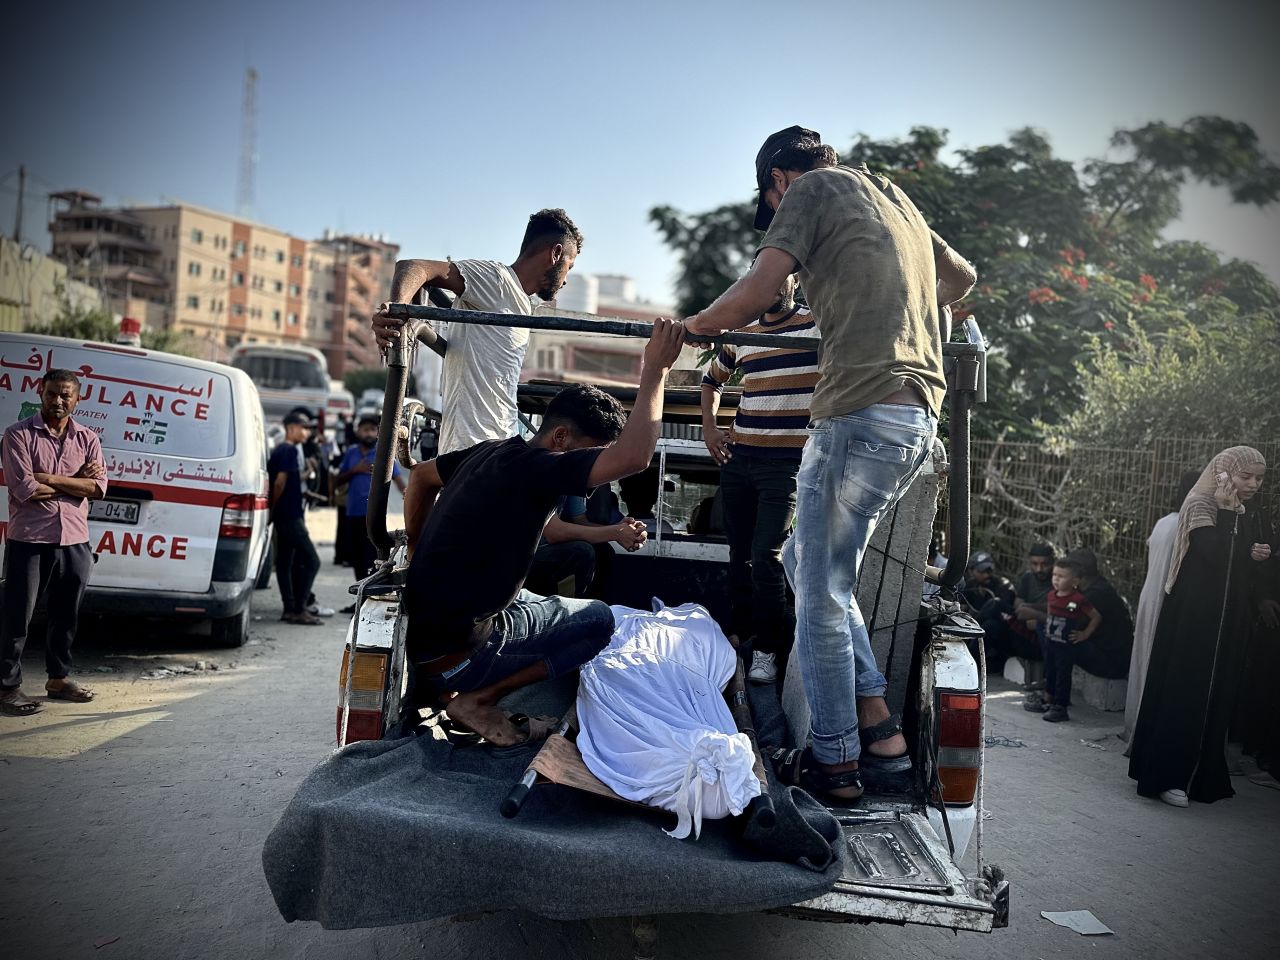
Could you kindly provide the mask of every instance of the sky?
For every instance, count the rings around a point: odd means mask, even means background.
[[[754,155],[766,134],[796,122],[815,129],[841,151],[861,132],[877,138],[902,137],[916,124],[946,128],[953,148],[1001,142],[1014,129],[1035,126],[1070,160],[1105,155],[1115,128],[1213,113],[1251,124],[1270,155],[1280,160],[1280,58],[1271,50],[1280,22],[1276,4],[1139,0],[880,4],[853,2],[547,2],[265,2],[76,4],[50,0],[8,15],[0,52],[0,231],[12,232],[19,163],[29,170],[23,239],[48,248],[46,193],[73,187],[97,193],[109,204],[179,199],[234,213],[244,75],[251,64],[259,73],[255,220],[307,238],[326,229],[385,234],[409,257],[514,259],[527,215],[544,206],[564,206],[586,236],[577,271],[631,274],[643,298],[671,304],[677,262],[646,217],[655,204],[696,212],[752,195]],[[1202,240],[1229,255],[1255,261],[1280,282],[1280,210],[1233,207],[1224,191],[1192,186],[1169,237]]]

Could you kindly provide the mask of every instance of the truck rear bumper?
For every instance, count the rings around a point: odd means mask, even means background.
[[[882,922],[925,925],[989,933],[997,924],[996,906],[974,895],[972,884],[953,862],[945,840],[940,840],[923,812],[879,811],[839,813],[846,842],[844,875],[832,891],[814,899],[775,911],[791,916],[837,922]]]

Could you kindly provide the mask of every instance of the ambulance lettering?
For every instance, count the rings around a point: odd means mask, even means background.
[[[94,552],[98,554],[109,554],[123,556],[146,556],[157,559],[186,560],[189,538],[184,536],[167,537],[163,534],[122,533],[118,542],[115,530],[106,530],[102,535]]]
[[[38,392],[40,384],[40,378],[24,375],[21,380],[21,384],[19,392]],[[14,390],[12,376],[6,372],[0,375],[0,390],[11,392]]]

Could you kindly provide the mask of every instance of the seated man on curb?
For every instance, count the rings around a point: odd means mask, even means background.
[[[665,379],[683,344],[683,326],[672,321],[658,320],[645,350],[642,374],[633,410],[625,425],[618,401],[586,385],[563,389],[548,406],[538,433],[529,442],[520,437],[486,441],[415,466],[404,505],[411,557],[403,602],[408,618],[407,648],[420,689],[419,702],[446,700],[449,719],[501,747],[546,736],[551,725],[530,720],[523,731],[496,704],[511,691],[574,670],[605,647],[613,630],[613,614],[604,602],[538,596],[522,589],[543,530],[565,496],[585,496],[591,489],[647,468],[660,433]]]

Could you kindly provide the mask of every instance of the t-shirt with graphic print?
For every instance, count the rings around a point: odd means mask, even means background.
[[[1051,589],[1047,595],[1047,616],[1045,630],[1046,640],[1055,643],[1068,643],[1070,634],[1086,625],[1090,614],[1095,608],[1085,595],[1078,590],[1074,590],[1065,595],[1061,595],[1055,590]]]

